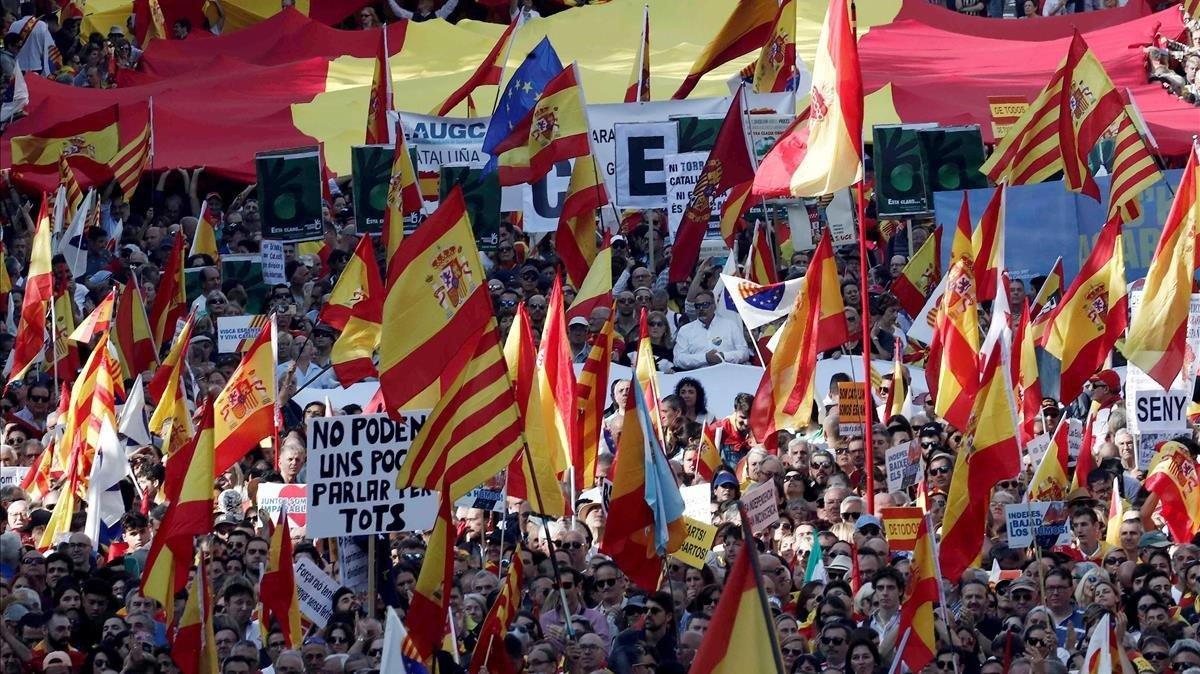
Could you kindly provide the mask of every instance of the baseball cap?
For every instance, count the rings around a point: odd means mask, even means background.
[[[855,529],[860,530],[868,526],[874,526],[882,530],[882,524],[879,518],[872,515],[864,514],[857,519],[855,523]]]
[[[619,242],[627,244],[627,238],[623,235],[619,234],[612,237],[610,241],[610,245],[614,245]]]
[[[231,512],[223,513],[217,516],[214,521],[214,527],[218,527],[223,525],[234,526],[240,525],[243,521],[243,517],[239,514]]]
[[[1098,372],[1089,379],[1089,382],[1098,382],[1102,383],[1108,387],[1110,391],[1116,391],[1120,389],[1121,384],[1119,375],[1113,369],[1106,369]]]
[[[576,316],[571,319],[568,323],[567,327],[569,328],[577,325],[582,326],[586,328],[589,324],[587,319],[581,316]]]
[[[21,530],[26,533],[32,532],[37,527],[44,527],[48,525],[51,519],[51,511],[39,508],[34,510],[30,514],[29,521]]]
[[[1033,580],[1025,576],[1021,576],[1011,581],[1008,586],[1008,591],[1010,594],[1018,590],[1026,590],[1036,594],[1037,590],[1037,586]]]
[[[1138,547],[1144,547],[1157,548],[1168,547],[1172,544],[1165,534],[1159,531],[1151,531],[1143,534],[1139,540]]]
[[[30,611],[24,604],[17,602],[10,605],[4,610],[3,619],[7,621],[17,622]]]
[[[724,472],[717,476],[713,484],[715,488],[723,485],[737,485],[738,483],[736,479],[733,475],[727,472]]]
[[[69,654],[63,651],[54,651],[47,654],[43,660],[42,665],[43,669],[53,666],[58,665],[66,666],[70,667],[72,665]]]
[[[937,423],[929,423],[920,427],[918,434],[919,437],[940,437],[942,430],[942,426]]]

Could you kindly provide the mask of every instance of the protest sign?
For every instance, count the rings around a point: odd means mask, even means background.
[[[1083,421],[1076,419],[1068,419],[1059,423],[1068,423],[1067,439],[1069,459],[1073,461],[1078,457],[1083,445],[1084,433],[1084,426]]]
[[[1009,128],[1027,111],[1029,104],[1027,97],[1023,95],[987,96],[991,121],[991,128],[993,136],[998,143],[1005,136]]]
[[[707,152],[690,152],[668,155],[666,159],[668,227],[671,235],[675,236],[684,215],[689,205],[694,188],[702,173],[707,156]],[[727,194],[721,194],[710,201],[709,232],[719,232],[719,212],[725,201]]]
[[[686,537],[678,551],[671,553],[672,557],[693,568],[702,568],[715,541],[717,527],[700,521],[685,517]]]
[[[300,557],[294,566],[297,594],[301,613],[319,628],[324,628],[333,614],[332,598],[334,594],[342,585],[306,557]]]
[[[558,161],[550,170],[545,177],[532,184],[523,185],[522,193],[523,219],[521,228],[526,232],[555,232],[557,228],[560,214],[568,192],[575,159]],[[588,161],[588,156],[577,159]]]
[[[866,393],[862,384],[853,382],[839,382],[837,386],[838,394],[838,415],[839,436],[844,437],[865,437],[866,409]]]
[[[1031,439],[1025,443],[1026,458],[1026,464],[1030,466],[1036,471],[1048,450],[1051,439],[1050,435],[1045,433]]]
[[[680,487],[680,492],[684,501],[684,513],[686,517],[702,522],[710,523],[712,519],[711,508],[711,486],[707,483]]]
[[[760,533],[779,521],[778,507],[776,490],[774,482],[770,481],[749,487],[742,496],[742,500],[745,505],[753,533]]]
[[[890,507],[881,509],[882,520],[884,527],[884,535],[892,551],[914,551],[920,522],[924,514],[920,507]]]
[[[269,515],[272,522],[277,521],[281,509],[286,508],[288,515],[290,526],[297,527],[307,527],[307,497],[308,489],[307,484],[261,483],[257,485],[256,503],[260,512]]]
[[[760,162],[774,145],[778,139],[787,129],[795,119],[794,115],[786,114],[747,114],[745,118],[751,139],[752,149],[756,161]]]
[[[1067,544],[1071,541],[1066,506],[1062,501],[1041,501],[1005,505],[1005,512],[1008,537],[1008,546],[1012,549],[1020,549],[1028,547],[1036,541],[1039,547],[1048,547]]]
[[[227,354],[243,353],[247,351],[267,323],[269,316],[261,315],[252,315],[217,316],[217,352]]]
[[[352,415],[333,417],[316,417],[308,419],[308,535],[312,538],[428,530],[433,526],[437,511],[437,495],[432,491],[411,489],[398,490],[395,485],[397,475],[417,434],[425,423],[429,411],[406,411],[399,422],[383,414]]]
[[[506,513],[506,505],[503,491],[484,487],[477,487],[455,501],[454,505],[459,508],[465,508],[478,509],[502,513]]]
[[[285,275],[285,269],[286,265],[284,253],[284,245],[282,241],[264,239],[260,244],[262,260],[262,273],[264,282],[269,285],[284,284],[288,282]]]
[[[0,468],[0,487],[7,487],[14,486],[19,487],[24,480],[30,468],[26,466],[4,466]]]
[[[1138,469],[1148,471],[1158,447],[1162,443],[1180,435],[1181,434],[1177,432],[1153,433],[1143,432],[1134,434],[1136,443],[1137,461],[1137,465]]]
[[[916,484],[920,474],[922,451],[918,440],[915,439],[907,443],[888,449],[885,455],[888,487],[889,491],[902,491]]]
[[[857,227],[853,201],[849,190],[840,190],[828,201],[820,200],[809,203],[789,203],[787,209],[793,240],[794,250],[802,251],[815,249],[822,232],[827,227],[830,231],[832,243],[835,248],[857,242]]]
[[[494,171],[484,174],[481,169],[459,166],[443,166],[440,171],[439,186],[439,197],[443,199],[457,186],[461,188],[466,208],[479,250],[483,252],[490,252],[495,250],[498,244],[501,207],[501,197],[498,173]]]
[[[322,179],[321,154],[318,146],[259,153],[255,156],[258,202],[260,206],[263,238],[291,242],[320,240],[324,234],[324,223],[322,215]]]
[[[339,537],[337,541],[338,549],[339,573],[342,584],[346,587],[359,592],[367,591],[368,586],[369,562],[366,546],[360,546],[357,540],[352,537]]]
[[[666,158],[677,153],[676,121],[666,122],[620,123],[614,125],[616,173],[616,205],[621,208],[663,208],[667,206],[667,185],[665,167]]]
[[[395,145],[364,145],[351,147],[351,166],[353,178],[353,198],[355,230],[360,234],[381,234],[387,207],[387,199],[390,188],[392,164]]]
[[[246,291],[246,302],[242,308],[245,313],[252,314],[264,313],[264,303],[270,291],[264,279],[261,255],[257,254],[222,255],[220,264],[222,281],[227,284],[232,283],[239,285]]]

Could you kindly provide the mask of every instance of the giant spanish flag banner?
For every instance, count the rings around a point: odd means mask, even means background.
[[[1145,482],[1145,488],[1157,497],[1161,505],[1161,513],[1174,540],[1181,544],[1190,541],[1195,531],[1200,528],[1200,477],[1198,473],[1196,459],[1192,457],[1186,447],[1174,441],[1168,441],[1160,447]]]

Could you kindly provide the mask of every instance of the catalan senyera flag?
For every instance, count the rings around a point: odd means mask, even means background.
[[[149,370],[157,364],[157,346],[154,341],[139,283],[135,277],[131,277],[130,281],[123,286],[116,305],[113,340],[120,354],[120,363],[124,379],[131,379]]]
[[[984,356],[979,373],[980,386],[965,434],[965,444],[970,450],[959,452],[948,496],[942,531],[939,560],[944,577],[952,582],[958,582],[964,570],[973,564],[981,555],[988,513],[988,502],[978,496],[991,492],[996,483],[1016,476],[1021,469],[1020,449],[1016,425],[1016,412],[1006,364],[1002,362],[1002,349],[998,340],[988,340],[992,347]]]
[[[521,421],[516,401],[510,384],[500,344],[497,324],[489,312],[485,318],[484,328],[476,336],[467,362],[450,387],[444,393],[427,419],[425,426],[410,450],[408,461],[399,469],[396,485],[400,488],[409,487],[437,489],[452,500],[461,497],[508,465],[522,445]]]
[[[595,483],[597,458],[600,444],[603,440],[603,425],[604,413],[609,387],[612,357],[615,339],[614,312],[611,312],[600,331],[595,335],[586,360],[576,383],[575,396],[578,408],[577,425],[582,463],[579,468],[583,485],[587,487]]]
[[[627,406],[616,459],[612,468],[613,482],[609,508],[609,519],[600,544],[601,553],[610,556],[637,587],[650,591],[657,589],[664,556],[678,549],[684,540],[683,503],[668,464],[653,420],[647,393],[643,385],[630,386],[630,402]]]
[[[443,383],[453,381],[461,368],[446,369],[465,348],[470,348],[492,319],[488,292],[477,292],[486,282],[461,190],[456,188],[412,235],[404,240],[389,264],[387,293],[384,305],[384,327],[389,339],[381,339],[378,366],[383,394],[389,413],[394,413],[440,378]]]
[[[629,82],[624,99],[625,103],[642,102],[647,102],[651,101],[650,90],[650,25],[649,4],[644,6],[643,22],[637,55],[634,60]]]
[[[48,210],[49,196],[44,195],[30,248],[31,252],[19,322],[12,350],[12,365],[9,371],[9,382],[21,379],[46,346],[47,314],[53,291],[51,236],[51,224]]]
[[[555,240],[556,248],[569,281],[578,288],[583,284],[597,255],[597,229],[596,210],[609,203],[607,189],[598,173],[595,156],[589,153],[575,160],[568,189],[562,204]]]
[[[72,222],[82,204],[84,197],[83,189],[67,154],[63,153],[58,162],[59,187],[56,193],[56,199],[63,199],[63,205],[60,210],[56,205],[56,224],[57,222],[57,214],[61,211],[64,215],[66,222]]]
[[[386,144],[389,140],[388,128],[389,124],[388,113],[393,107],[392,87],[387,40],[388,30],[380,30],[380,39],[369,97],[365,136],[365,143],[369,145],[376,144]]]
[[[535,512],[552,517],[564,517],[567,511],[564,498],[557,479],[553,458],[548,453],[552,444],[543,439],[550,426],[542,417],[544,410],[554,411],[554,404],[544,405],[540,399],[542,387],[535,385],[536,355],[528,314],[523,303],[518,306],[504,346],[504,351],[509,377],[525,429],[527,451],[518,452],[509,466],[506,476],[507,491],[512,497],[527,500]],[[531,443],[530,436],[536,436]]]
[[[771,34],[762,48],[755,67],[753,82],[753,92],[758,93],[784,92],[788,90],[788,85],[795,73],[796,65],[796,5],[795,0],[783,0],[780,4],[773,23]]]
[[[151,331],[155,344],[161,346],[171,343],[179,321],[183,319],[187,310],[187,305],[183,272],[186,260],[185,249],[186,242],[181,229],[176,232],[173,244],[163,269],[150,314]]]
[[[749,262],[747,272],[747,279],[760,285],[772,285],[780,281],[775,261],[775,254],[768,237],[767,227],[759,223],[755,228],[751,243],[749,254]]]
[[[478,671],[486,664],[487,671],[499,674],[517,674],[517,670],[504,647],[504,638],[521,607],[523,572],[523,565],[519,554],[513,554],[499,594],[483,622],[476,641],[477,646],[473,653],[469,671]]]
[[[70,393],[66,409],[61,440],[57,445],[52,469],[65,471],[72,460],[78,445],[86,439],[87,420],[92,409],[92,399],[96,391],[99,371],[102,367],[117,366],[107,355],[109,340],[108,333],[103,333],[88,358],[82,371],[72,375]],[[80,457],[80,462],[88,462],[82,468],[81,476],[86,476],[90,471],[91,453],[85,453]],[[115,378],[110,375],[110,379],[117,379],[121,375],[118,371]]]
[[[755,178],[753,194],[764,197],[805,197],[826,195],[860,182],[863,175],[863,87],[854,31],[849,14],[849,3],[845,0],[830,0],[815,56],[810,113],[805,124],[793,125],[780,139],[764,159]],[[790,158],[783,162],[772,161],[772,156]],[[797,152],[798,146],[805,146],[803,152]]]
[[[1139,197],[1141,193],[1163,178],[1158,166],[1144,139],[1145,127],[1135,106],[1128,102],[1116,124],[1107,220],[1120,219],[1127,224],[1141,216]]]
[[[761,580],[762,574],[758,567],[758,556],[754,554],[738,554],[727,576],[721,596],[712,615],[711,627],[694,658],[689,674],[743,674],[749,672],[760,674],[782,674],[786,673],[777,639],[771,607]],[[743,524],[744,550],[753,550],[756,544],[747,524]]]
[[[200,423],[198,431],[191,441],[167,460],[164,487],[169,504],[163,519],[153,539],[142,576],[141,591],[144,596],[156,599],[164,607],[168,624],[172,621],[175,594],[184,588],[188,579],[188,571],[195,549],[195,537],[210,533],[212,529],[214,462],[213,408],[206,399],[199,412]]]
[[[277,362],[276,329],[275,319],[272,314],[244,355],[241,362],[230,377],[225,387],[214,401],[215,475],[221,475],[243,457],[263,439],[275,436],[276,405],[278,400],[275,366]]]
[[[1161,507],[1161,514],[1173,539],[1180,544],[1190,541],[1192,535],[1200,526],[1200,474],[1198,474],[1196,461],[1191,457],[1186,447],[1175,441],[1168,441],[1157,450],[1155,458],[1144,484],[1145,488],[1158,497]]]
[[[130,140],[119,147],[112,161],[112,171],[116,181],[126,199],[132,198],[143,173],[151,165],[153,148],[152,139],[153,135],[151,111],[148,105],[127,110],[122,117],[132,116],[136,119],[137,131]]]
[[[498,174],[500,185],[505,186],[534,182],[546,175],[556,162],[566,159],[581,157],[590,154],[589,125],[577,66],[573,63],[549,81],[529,114],[517,126],[509,137],[517,145],[508,145],[507,141],[498,146]]]
[[[972,234],[972,244],[974,265],[973,270],[976,279],[977,301],[987,302],[1003,295],[1006,290],[999,288],[999,274],[1004,268],[1004,227],[1006,186],[1002,183],[995,188],[976,229]]]
[[[748,226],[742,217],[750,206],[753,181],[751,180],[733,186],[730,190],[725,201],[721,206],[720,217],[721,234],[728,247],[732,250],[737,234]]]
[[[892,281],[890,288],[892,293],[897,299],[908,316],[917,316],[924,306],[929,294],[941,280],[942,275],[941,252],[942,229],[939,225],[910,258],[903,268],[900,275]]]
[[[491,50],[465,83],[448,96],[431,114],[438,116],[446,116],[472,93],[477,87],[487,85],[499,85],[503,73],[510,48],[512,38],[520,22],[515,18],[501,35]]]
[[[732,100],[701,173],[693,189],[675,236],[669,271],[669,281],[674,282],[685,281],[691,275],[698,258],[702,241],[711,216],[713,200],[734,186],[754,179],[754,168],[743,123],[743,110],[744,98],[740,87]]]
[[[577,316],[588,318],[593,309],[600,307],[611,307],[613,303],[612,288],[613,284],[612,273],[612,249],[608,245],[599,250],[595,259],[591,265],[583,282],[577,288],[576,298],[567,311],[567,320]]]
[[[1013,362],[1012,371],[1019,397],[1022,437],[1023,441],[1028,442],[1033,436],[1034,423],[1041,412],[1041,402],[1043,398],[1035,347],[1036,343],[1031,324],[1029,302],[1025,299],[1013,337]]]
[[[116,305],[116,289],[112,289],[86,318],[78,324],[68,338],[73,341],[90,344],[97,335],[109,329],[112,323]]]
[[[287,513],[285,509],[280,512],[279,520],[271,532],[268,555],[259,586],[259,595],[262,606],[261,619],[266,634],[269,630],[272,618],[278,622],[288,648],[298,648],[302,641],[303,634],[300,622],[301,617],[294,571],[292,563],[292,544]]]
[[[442,643],[446,631],[451,589],[454,578],[453,570],[455,542],[452,501],[447,491],[439,489],[440,494],[438,516],[427,544],[425,557],[410,599],[410,606],[405,622],[409,628],[409,634],[419,660],[429,663]]]
[[[1099,200],[1098,188],[1087,169],[1086,155],[1122,109],[1122,101],[1099,60],[1076,31],[1068,52],[1046,86],[998,144],[994,152],[979,169],[994,182],[1020,185],[1042,182],[1062,170],[1065,186],[1072,191],[1081,191]]]
[[[201,208],[191,246],[188,252],[188,257],[199,255],[207,255],[218,266],[220,262],[220,255],[216,236],[217,218],[209,211],[206,200],[201,203]]]
[[[1127,326],[1125,271],[1121,222],[1107,223],[1102,229],[1094,247],[1070,287],[1049,318],[1043,337],[1043,346],[1047,352],[1061,360],[1060,400],[1073,400],[1082,390],[1083,384],[1104,362],[1116,341]]]
[[[1061,421],[1055,428],[1048,448],[1042,460],[1036,468],[1026,493],[1026,499],[1030,501],[1065,501],[1070,491],[1068,433],[1069,427],[1067,423]]]
[[[172,658],[182,674],[205,674],[219,670],[219,659],[217,653],[212,619],[213,609],[213,598],[203,554],[197,553],[196,558],[196,568],[188,592],[187,600],[172,642]]]
[[[729,17],[718,33],[702,52],[690,69],[687,76],[673,95],[672,99],[685,99],[705,74],[728,62],[763,46],[769,37],[778,8],[777,0],[741,0],[732,7]]]
[[[897,655],[912,672],[920,672],[934,659],[937,652],[937,644],[934,607],[940,602],[939,575],[937,571],[933,537],[928,516],[921,517],[914,548],[907,595],[902,603],[897,637],[903,645],[903,652]]]
[[[811,415],[815,388],[816,355],[846,342],[849,335],[829,230],[825,229],[805,275],[804,286],[790,315],[783,327],[775,353],[760,382],[751,411],[751,423],[755,437],[764,438],[777,429],[805,427]]]
[[[939,310],[937,331],[941,348],[937,382],[937,395],[935,399],[935,413],[959,429],[966,429],[979,387],[978,353],[980,347],[978,305],[975,293],[975,281],[969,260],[956,260],[950,269],[946,290]]]
[[[1200,225],[1200,180],[1197,176],[1197,159],[1200,147],[1193,145],[1171,208],[1165,221],[1160,239],[1146,276],[1142,301],[1129,326],[1122,351],[1130,362],[1134,363],[1165,389],[1169,389],[1182,372],[1187,346],[1187,328],[1192,281],[1197,269],[1196,243]]]
[[[407,214],[420,212],[424,208],[416,172],[401,126],[397,131],[387,195],[383,233],[389,281],[394,270],[397,274],[400,268],[396,262],[396,253],[404,237],[404,219]]]
[[[360,239],[321,312],[317,319],[341,331],[331,350],[331,359],[334,372],[342,386],[347,386],[377,374],[373,356],[380,343],[384,290],[370,235],[364,235]]]

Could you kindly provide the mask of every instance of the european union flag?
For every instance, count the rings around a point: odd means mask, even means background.
[[[562,71],[563,67],[548,38],[543,38],[529,54],[513,74],[499,100],[483,141],[482,150],[490,155],[498,154],[494,149],[510,136],[516,127],[532,110],[547,83]],[[494,168],[494,157],[488,166]]]

